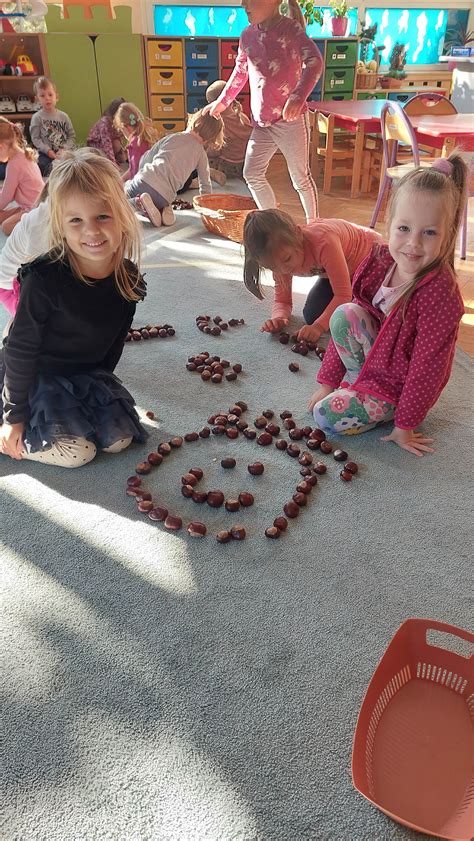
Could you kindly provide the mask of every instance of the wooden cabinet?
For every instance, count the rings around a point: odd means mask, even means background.
[[[38,73],[29,73],[21,76],[0,74],[0,96],[7,96],[13,101],[14,111],[0,111],[0,115],[12,121],[21,121],[27,126],[35,110],[17,110],[19,97],[27,96],[34,102],[33,84],[40,76],[49,74],[44,38],[43,34],[13,33],[2,33],[0,37],[0,58],[4,64],[16,65],[19,57],[28,56]]]

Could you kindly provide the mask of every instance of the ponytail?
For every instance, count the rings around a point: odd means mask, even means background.
[[[303,30],[306,31],[306,21],[303,14],[300,6],[297,0],[286,0],[286,16],[294,20],[299,23]]]

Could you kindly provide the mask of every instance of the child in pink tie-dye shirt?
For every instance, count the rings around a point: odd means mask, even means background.
[[[322,58],[314,42],[307,37],[300,21],[279,15],[279,0],[243,0],[250,24],[241,34],[235,68],[221,96],[204,110],[216,117],[230,105],[249,80],[253,131],[248,144],[243,174],[251,193],[260,209],[276,208],[275,194],[266,178],[266,173],[270,160],[279,148],[285,157],[292,182],[300,197],[308,222],[313,222],[318,216],[317,192],[309,167],[309,128],[306,101],[322,71]],[[296,8],[296,0],[290,0],[290,9]]]

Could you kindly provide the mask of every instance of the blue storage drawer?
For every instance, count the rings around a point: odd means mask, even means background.
[[[186,39],[185,44],[185,61],[187,67],[218,67],[218,42],[209,40]]]
[[[388,100],[395,101],[404,104],[416,95],[415,93],[411,93],[405,92],[404,93],[398,92],[392,92],[388,94]]]
[[[190,68],[186,70],[186,91],[188,95],[198,93],[205,91],[209,84],[219,79],[219,72],[217,66],[206,68]]]
[[[186,109],[188,114],[192,114],[203,108],[207,105],[206,95],[204,94],[190,95],[187,96],[186,105]]]
[[[308,102],[317,102],[321,101],[322,97],[322,92],[320,89],[318,92],[315,88],[311,93],[307,99]]]

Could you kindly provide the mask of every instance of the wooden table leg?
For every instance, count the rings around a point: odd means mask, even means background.
[[[355,137],[354,155],[352,176],[351,197],[352,198],[358,197],[360,190],[360,182],[362,165],[365,129],[364,124],[360,122],[356,126]]]

